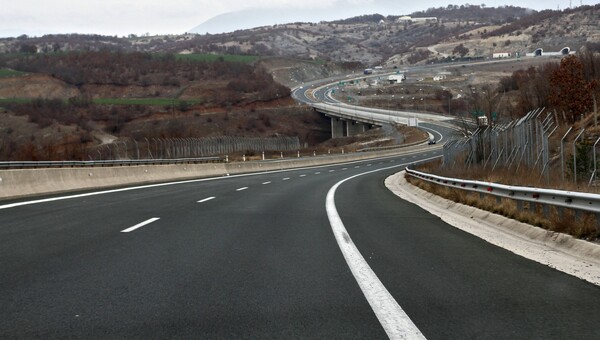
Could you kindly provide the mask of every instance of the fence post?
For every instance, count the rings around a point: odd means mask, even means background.
[[[596,150],[596,146],[600,140],[600,136],[593,145],[593,167],[594,167],[592,175],[590,178],[588,186],[590,186],[597,172],[597,167]]]
[[[567,136],[571,131],[573,128],[574,127],[570,127],[561,140],[560,150],[561,152],[561,158],[560,156],[561,162],[561,172],[562,180],[564,181],[565,176],[564,161],[564,141]]]
[[[581,136],[584,133],[585,129],[582,129],[582,130],[577,136],[573,142],[573,159],[574,179],[574,183],[577,184],[577,167],[576,169],[577,163],[577,154],[576,145],[577,141]]]

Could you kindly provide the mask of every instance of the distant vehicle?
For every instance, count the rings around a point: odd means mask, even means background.
[[[430,138],[428,142],[428,145],[432,145],[437,143],[436,142],[435,138]]]
[[[364,74],[371,74],[373,73],[373,69],[369,68],[368,68],[364,70]]]

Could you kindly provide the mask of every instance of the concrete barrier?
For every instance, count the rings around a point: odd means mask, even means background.
[[[156,165],[125,166],[121,167],[67,168],[0,170],[0,200],[84,190],[91,190],[104,188],[153,183],[214,177],[257,172],[263,172],[324,165],[349,162],[396,155],[418,151],[424,146],[415,146],[397,150],[390,150],[375,152],[352,153],[343,155],[310,157],[272,161],[199,164]]]

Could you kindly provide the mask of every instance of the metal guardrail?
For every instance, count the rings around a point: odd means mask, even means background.
[[[507,198],[519,201],[536,203],[563,208],[566,208],[600,214],[600,195],[587,193],[565,191],[561,190],[544,189],[529,187],[513,186],[481,181],[456,179],[439,176],[413,170],[406,168],[407,173],[414,177],[430,182],[448,187],[487,194],[501,198]]]
[[[131,160],[109,160],[87,161],[0,161],[0,169],[13,169],[36,168],[55,168],[78,167],[98,167],[121,166],[150,165],[183,164],[212,163],[219,162],[223,162],[226,158],[218,157],[204,157],[200,158],[189,158],[167,159],[153,159]]]

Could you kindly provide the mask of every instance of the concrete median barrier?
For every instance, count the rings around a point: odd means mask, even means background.
[[[0,200],[84,190],[91,190],[104,188],[182,180],[205,178],[257,172],[264,172],[349,162],[396,155],[420,150],[420,145],[399,149],[374,152],[363,152],[340,155],[309,157],[290,159],[250,162],[196,164],[150,165],[111,167],[67,168],[29,169],[11,170],[0,170]]]

